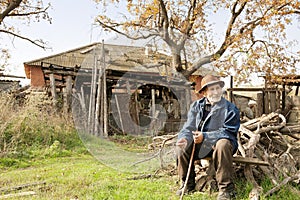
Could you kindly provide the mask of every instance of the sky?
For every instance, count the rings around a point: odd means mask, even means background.
[[[23,63],[33,60],[59,53],[72,49],[87,45],[94,42],[101,42],[103,39],[105,43],[116,43],[114,34],[104,31],[100,28],[94,25],[94,20],[97,15],[102,12],[101,8],[92,0],[43,0],[45,5],[50,1],[52,6],[49,11],[49,14],[52,19],[52,24],[46,21],[42,21],[37,23],[34,22],[27,26],[18,23],[18,27],[23,35],[30,37],[32,39],[41,39],[45,40],[50,48],[52,49],[44,50],[24,40],[7,38],[4,42],[9,49],[11,54],[11,58],[9,62],[10,65],[6,72],[10,74],[25,76]],[[223,23],[227,23],[223,13],[220,13],[215,16],[215,27],[219,28],[227,26]],[[297,39],[300,27],[296,24],[296,32],[294,26],[290,31],[292,39]],[[120,8],[114,8],[112,9],[108,9],[108,15],[112,16],[125,11],[120,11]],[[214,36],[220,38],[225,31],[221,29],[217,31],[220,35]]]
[[[29,61],[58,53],[90,44],[92,42],[98,42],[110,38],[110,35],[105,32],[100,33],[100,29],[93,25],[94,19],[100,11],[96,9],[96,4],[90,0],[52,0],[51,3],[52,7],[49,11],[49,14],[52,19],[52,24],[49,24],[49,22],[43,21],[36,23],[31,23],[30,26],[19,25],[18,27],[23,35],[30,37],[32,39],[42,39],[47,42],[48,46],[52,49],[44,50],[24,40],[16,39],[12,41],[9,37],[5,42],[11,53],[10,68],[6,71],[16,73],[19,75],[24,75],[23,63]],[[49,1],[46,0],[45,3]]]

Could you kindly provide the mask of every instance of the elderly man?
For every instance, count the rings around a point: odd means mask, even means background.
[[[187,174],[189,166],[189,162],[193,149],[195,150],[193,160],[208,157],[212,157],[212,162],[215,172],[219,190],[218,200],[229,199],[233,199],[235,195],[233,179],[234,172],[233,169],[232,156],[236,151],[238,146],[237,139],[237,135],[240,124],[240,118],[239,111],[236,106],[222,97],[223,92],[224,82],[220,80],[216,77],[211,75],[206,75],[201,82],[201,89],[198,91],[202,93],[204,97],[192,103],[188,114],[188,118],[178,136],[176,147],[178,158],[178,173],[183,183],[187,180],[187,186],[183,192],[183,184],[179,190],[177,191],[177,195],[194,190],[195,184],[195,180],[194,161],[192,164],[189,177],[187,178]]]

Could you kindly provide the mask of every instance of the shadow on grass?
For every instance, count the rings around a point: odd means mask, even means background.
[[[78,134],[86,147],[93,156],[103,164],[107,166],[111,167],[119,171],[125,172],[142,173],[150,173],[155,171],[161,167],[161,160],[158,155],[157,152],[145,150],[144,152],[138,152],[130,151],[111,141],[106,138],[98,137],[88,134],[82,132]],[[165,161],[174,163],[175,159],[170,154],[167,159],[165,156]]]

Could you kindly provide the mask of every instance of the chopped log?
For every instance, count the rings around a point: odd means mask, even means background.
[[[300,124],[296,125],[287,125],[283,127],[283,128],[279,130],[282,134],[287,135],[288,135],[293,138],[297,140],[300,140]]]
[[[273,112],[271,113],[267,115],[262,115],[261,117],[250,120],[244,123],[243,124],[243,125],[248,128],[246,129],[253,130],[257,129],[258,125],[260,124],[262,125],[271,123],[269,122],[276,117],[280,114]]]
[[[280,124],[274,125],[268,125],[267,127],[263,127],[257,130],[256,133],[259,133],[257,134],[273,131],[277,131],[286,125],[286,120],[284,116],[280,114],[278,114],[278,117],[282,120]]]

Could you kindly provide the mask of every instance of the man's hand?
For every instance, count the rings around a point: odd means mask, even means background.
[[[182,138],[178,140],[176,144],[176,146],[181,147],[179,148],[185,149],[187,145],[187,139],[183,138]]]
[[[193,131],[192,134],[193,132],[194,143],[197,144],[201,143],[203,140],[203,136],[202,132],[198,131]]]

